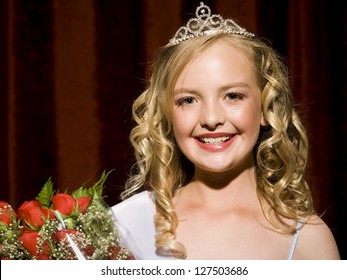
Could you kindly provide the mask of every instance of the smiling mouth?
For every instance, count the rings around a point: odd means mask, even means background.
[[[227,136],[223,136],[225,137],[208,138],[204,137],[205,138],[198,138],[199,142],[203,143],[204,144],[218,144],[223,143],[228,141],[233,137]]]

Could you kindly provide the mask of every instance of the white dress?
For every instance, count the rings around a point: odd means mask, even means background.
[[[154,211],[154,203],[149,196],[148,192],[142,192],[135,195],[112,207],[112,210],[115,216],[118,229],[121,233],[121,240],[120,245],[127,248],[132,252],[136,259],[149,260],[167,260],[172,258],[161,256],[156,254],[155,241]]]
[[[121,245],[128,248],[132,252],[136,259],[151,260],[166,260],[174,258],[161,256],[156,254],[155,241],[154,211],[155,207],[153,201],[146,191],[135,195],[112,207],[112,210],[115,216],[118,229],[121,233]],[[288,255],[288,260],[292,259],[298,237],[300,225],[302,224],[299,221],[297,230],[293,237]]]

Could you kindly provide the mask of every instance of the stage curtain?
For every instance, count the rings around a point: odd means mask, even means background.
[[[108,0],[5,0],[0,3],[0,192],[0,200],[8,201],[16,207],[25,200],[31,200],[50,176],[60,190],[71,192],[86,180],[96,181],[103,170],[115,169],[107,181],[106,200],[110,205],[117,203],[133,159],[128,137],[132,125],[131,114],[131,105],[134,99],[146,86],[147,70],[154,53],[159,47],[166,44],[177,28],[193,15],[200,1],[176,0],[154,0],[132,1]],[[343,259],[347,257],[346,226],[347,177],[345,169],[347,165],[347,106],[346,65],[347,61],[346,6],[343,1],[289,0],[285,1],[267,0],[217,0],[204,2],[224,17],[232,17],[240,24],[261,37],[267,38],[272,46],[285,58],[289,68],[292,88],[298,108],[307,128],[310,142],[310,159],[308,171],[308,180],[313,190],[317,208],[334,233]]]

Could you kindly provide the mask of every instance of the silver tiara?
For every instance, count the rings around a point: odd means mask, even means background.
[[[182,42],[195,37],[207,35],[222,34],[235,34],[240,35],[251,38],[256,36],[252,33],[248,32],[245,28],[243,28],[238,25],[231,19],[223,19],[223,17],[217,14],[215,15],[211,15],[211,11],[209,7],[202,2],[200,2],[200,6],[196,10],[196,18],[192,18],[187,22],[186,26],[181,26],[177,31],[175,35],[169,41],[167,46],[171,46],[176,45]]]

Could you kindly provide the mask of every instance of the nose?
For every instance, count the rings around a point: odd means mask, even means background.
[[[219,126],[223,125],[225,121],[225,116],[223,108],[219,106],[217,102],[207,102],[201,109],[201,126],[209,130],[214,130]]]

